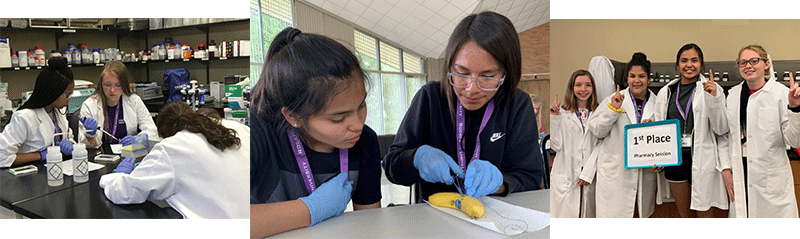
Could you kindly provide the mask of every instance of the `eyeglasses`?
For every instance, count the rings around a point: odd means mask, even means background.
[[[760,61],[764,59],[756,57],[748,60],[741,60],[737,61],[737,65],[741,68],[742,68],[746,67],[747,63],[749,63],[754,66],[760,62]]]
[[[505,77],[501,78],[479,77],[476,79],[468,75],[464,75],[455,73],[448,73],[447,75],[450,83],[455,87],[462,88],[466,88],[470,86],[473,82],[477,82],[478,87],[483,90],[492,91],[497,90],[501,86],[504,81]]]
[[[121,87],[121,85],[119,84],[112,85],[112,84],[103,83],[102,86],[105,88],[112,89],[110,88],[115,88],[120,89]]]

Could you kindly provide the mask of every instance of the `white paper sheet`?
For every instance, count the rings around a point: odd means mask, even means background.
[[[121,153],[123,146],[120,144],[110,144],[110,147],[114,155],[115,154],[121,154]]]
[[[488,197],[483,197],[479,200],[484,204],[485,212],[481,218],[474,220],[462,212],[455,209],[444,207],[431,206],[441,211],[461,219],[504,235],[516,235],[527,231],[532,232],[540,230],[550,225],[550,214],[543,212],[513,205]]]
[[[73,170],[74,168],[72,159],[61,162],[63,163],[62,164],[62,168],[64,175],[71,176],[73,175]],[[89,166],[89,172],[94,171],[100,169],[104,167],[104,165],[90,162],[87,161],[87,162]]]

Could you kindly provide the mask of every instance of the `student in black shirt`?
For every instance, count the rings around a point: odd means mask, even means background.
[[[301,33],[299,29],[287,28],[276,36],[269,48],[266,66],[255,88],[252,102],[250,197],[251,237],[263,237],[314,224],[342,213],[352,197],[354,210],[380,208],[380,156],[376,133],[364,124],[366,117],[366,90],[367,78],[354,54],[342,45],[331,39],[320,35]]]
[[[476,198],[492,194],[501,195],[540,188],[544,174],[543,161],[538,142],[535,114],[529,96],[517,88],[521,75],[521,56],[518,36],[511,22],[506,17],[492,12],[469,15],[458,24],[450,38],[446,49],[445,72],[441,81],[429,82],[418,91],[398,130],[395,140],[383,162],[388,180],[394,183],[408,186],[420,184],[420,199],[426,199],[436,192],[457,192],[457,187],[463,189],[463,193]]]

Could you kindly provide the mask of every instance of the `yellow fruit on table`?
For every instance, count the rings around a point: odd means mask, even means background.
[[[485,209],[483,205],[480,201],[473,197],[452,192],[443,192],[434,194],[429,197],[429,202],[433,205],[443,207],[447,207],[459,210],[463,212],[474,219],[482,217],[485,212]]]

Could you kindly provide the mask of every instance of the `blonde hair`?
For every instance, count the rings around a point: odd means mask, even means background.
[[[132,94],[129,84],[131,78],[132,78],[130,73],[127,68],[122,62],[118,61],[113,61],[106,63],[99,77],[99,86],[95,88],[95,92],[89,97],[94,97],[100,101],[102,106],[103,117],[107,115],[106,108],[107,104],[107,100],[103,91],[103,79],[106,74],[112,75],[118,78],[121,89],[124,95],[129,96]],[[102,126],[105,128],[106,123]]]
[[[753,44],[754,45],[749,45],[742,48],[740,50],[737,57],[736,61],[738,62],[744,50],[751,50],[756,52],[765,62],[766,65],[767,63],[769,68],[765,69],[765,77],[767,74],[771,78],[773,77],[774,73],[774,69],[771,60],[771,58],[764,48],[762,46]]]

